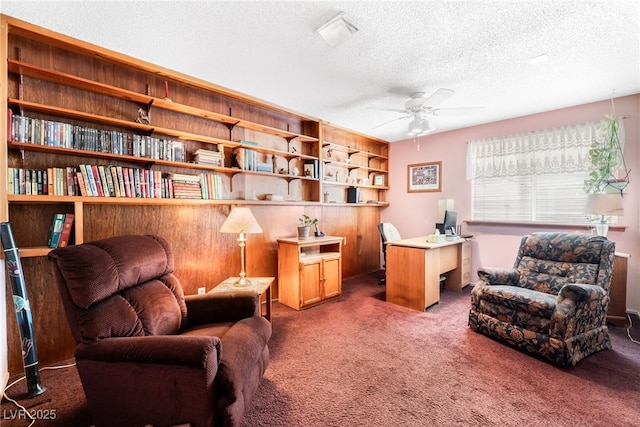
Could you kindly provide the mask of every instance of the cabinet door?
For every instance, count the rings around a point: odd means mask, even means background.
[[[339,255],[334,258],[328,258],[323,260],[322,278],[324,290],[324,298],[329,298],[341,295],[341,265]]]
[[[313,261],[302,263],[300,265],[300,306],[302,307],[320,302],[322,299],[321,276],[322,272],[322,261],[319,259]]]

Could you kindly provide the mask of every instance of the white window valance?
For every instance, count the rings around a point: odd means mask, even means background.
[[[586,172],[590,171],[592,166],[589,154],[589,150],[598,133],[601,122],[596,121],[582,124],[499,137],[470,141],[467,151],[467,179],[488,178],[529,175]],[[624,134],[622,120],[618,120],[621,145]]]

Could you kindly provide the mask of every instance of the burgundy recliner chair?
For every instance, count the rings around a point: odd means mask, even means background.
[[[109,238],[53,250],[49,255],[68,321],[76,344],[75,356],[79,373],[95,426],[161,426],[189,424],[193,427],[219,425],[238,427],[268,365],[269,355],[267,344],[272,332],[271,324],[259,314],[259,295],[248,291],[184,296],[181,284],[173,274],[174,256],[166,241],[158,236],[129,235]]]

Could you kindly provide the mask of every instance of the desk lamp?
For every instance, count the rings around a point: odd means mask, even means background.
[[[589,194],[587,201],[587,212],[596,215],[600,215],[600,220],[596,225],[597,234],[600,236],[606,237],[609,228],[606,216],[622,216],[624,212],[622,204],[622,196],[618,193],[612,193],[608,194]]]
[[[234,286],[239,287],[246,287],[250,285],[250,281],[246,279],[245,266],[245,254],[244,249],[246,245],[246,239],[245,234],[250,233],[262,233],[263,231],[249,208],[245,207],[235,207],[231,212],[221,227],[220,232],[227,233],[238,234],[238,239],[241,255],[241,268],[239,280],[234,283]]]

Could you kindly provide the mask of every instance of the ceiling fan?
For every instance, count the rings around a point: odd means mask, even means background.
[[[428,115],[434,116],[457,115],[472,114],[481,111],[483,107],[471,107],[449,108],[440,109],[435,107],[456,93],[452,89],[440,88],[428,97],[425,97],[425,92],[416,92],[411,95],[409,100],[405,104],[404,110],[396,109],[383,109],[387,111],[393,111],[405,113],[406,115],[374,127],[376,129],[394,122],[407,119],[412,119],[408,127],[408,134],[412,136],[417,136],[426,134],[436,129],[433,123],[427,119]]]

